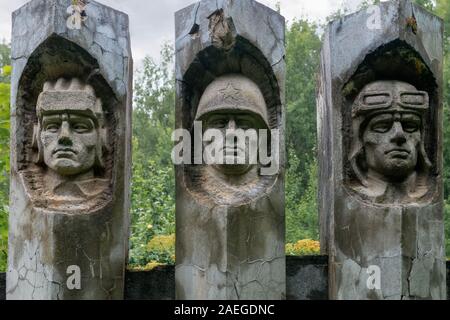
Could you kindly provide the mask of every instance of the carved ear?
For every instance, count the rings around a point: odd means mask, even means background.
[[[36,123],[33,128],[32,146],[32,148],[35,150],[39,149],[38,148],[38,141],[37,143],[38,137],[37,138],[38,132],[38,126]]]
[[[352,170],[356,177],[363,186],[368,187],[368,185],[365,176],[362,172],[367,169],[367,165],[365,157],[365,152],[364,148],[360,142],[359,142],[355,144],[353,152],[349,160],[351,165]]]
[[[420,145],[420,149],[419,154],[420,152],[421,157],[418,158],[422,158],[423,166],[424,166],[424,170],[427,171],[432,167],[432,164],[427,154],[425,149],[425,145],[423,139]]]
[[[40,126],[39,124],[35,124],[33,128],[32,147],[37,153],[35,157],[34,162],[37,164],[44,163],[42,146],[40,139]]]

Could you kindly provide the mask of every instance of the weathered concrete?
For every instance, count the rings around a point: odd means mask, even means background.
[[[249,129],[264,129],[279,130],[280,140],[273,145],[280,151],[278,162],[280,168],[272,175],[262,175],[263,166],[246,163],[240,165],[191,165],[186,163],[176,166],[176,226],[176,290],[178,299],[284,299],[286,292],[285,286],[284,225],[284,86],[285,78],[284,17],[255,1],[203,0],[176,13],[176,77],[177,81],[176,128],[183,129],[195,134],[193,128],[196,121],[208,129],[216,129],[222,132],[237,125],[245,118]],[[235,155],[227,155],[226,159],[235,160],[239,158]]]
[[[287,294],[287,300],[328,300],[328,256],[303,256],[299,257],[287,256],[286,261],[287,280],[286,284]],[[175,297],[175,266],[161,266],[146,272],[126,272],[126,278],[125,299],[130,300],[173,300]],[[6,274],[0,272],[0,300],[5,300],[5,282]],[[450,262],[447,262],[447,275],[450,274]],[[447,282],[450,282],[450,277],[447,276]],[[157,290],[150,290],[150,288],[157,288]],[[449,283],[446,288],[450,288]]]
[[[131,159],[131,109],[132,63],[127,15],[93,1],[86,6],[79,0],[80,6],[74,7],[71,0],[33,0],[13,13],[11,99],[11,181],[7,299],[123,299],[124,289],[124,272],[128,254],[129,194]]]
[[[443,24],[440,19],[408,0],[387,2],[331,22],[324,36],[321,70],[317,99],[319,140],[320,184],[319,198],[322,252],[329,255],[329,287],[331,299],[445,299],[446,295],[442,170],[442,130]],[[377,267],[380,272],[380,289],[377,285]]]

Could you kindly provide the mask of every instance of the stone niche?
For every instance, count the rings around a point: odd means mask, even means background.
[[[127,15],[93,1],[74,7],[71,0],[33,0],[13,13],[12,54],[11,135],[11,179],[9,257],[7,279],[7,299],[123,299],[124,272],[128,254],[129,196],[131,141],[131,100],[132,64]],[[82,13],[83,19],[72,25],[73,16]]]
[[[270,9],[254,1],[219,1],[205,0],[192,5],[176,13],[176,76],[177,82],[176,127],[190,133],[192,141],[182,152],[190,152],[189,161],[176,166],[176,294],[178,299],[284,299],[286,294],[284,239],[285,230],[284,215],[284,87],[285,77],[284,18]],[[278,130],[278,144],[269,133],[269,153],[275,154],[274,148],[279,150],[278,169],[274,174],[262,174],[266,165],[245,163],[239,164],[211,164],[203,157],[198,164],[194,143],[195,139],[201,139],[207,129],[225,130],[226,128]],[[196,123],[202,125],[203,131],[195,131]],[[247,160],[250,147],[245,145]],[[225,153],[225,158],[237,156]],[[209,143],[204,143],[204,151]]]
[[[383,3],[330,23],[325,34],[317,102],[318,106],[320,179],[319,201],[322,251],[329,255],[329,287],[331,299],[446,299],[442,171],[442,105],[443,23],[439,18],[407,0]]]

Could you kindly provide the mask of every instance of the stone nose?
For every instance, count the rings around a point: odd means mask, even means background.
[[[402,144],[406,143],[406,135],[403,129],[401,122],[397,121],[395,121],[392,128],[393,132],[392,138],[391,141],[392,142],[398,145],[402,145]]]
[[[230,118],[230,120],[229,120],[227,125],[227,129],[231,129],[232,130],[237,128],[235,119],[234,118]]]
[[[61,145],[67,146],[71,146],[72,144],[71,134],[70,130],[70,126],[68,122],[67,121],[63,121],[61,126],[60,133],[58,139],[58,143]]]

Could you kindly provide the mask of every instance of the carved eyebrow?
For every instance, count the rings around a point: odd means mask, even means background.
[[[369,121],[373,122],[384,121],[388,120],[392,120],[394,119],[394,115],[392,114],[380,114],[382,115],[378,115],[374,117]]]
[[[251,115],[247,114],[236,114],[235,117],[241,119],[254,119],[255,117]]]
[[[57,120],[58,121],[62,121],[62,119],[61,115],[46,115],[45,117],[44,115],[42,119],[43,123],[49,122],[53,122]]]
[[[414,114],[402,114],[401,119],[404,120],[402,119],[410,120],[414,120],[421,121],[421,119],[418,115]]]
[[[220,119],[228,117],[228,115],[224,113],[225,114],[215,114],[211,115],[206,118],[208,120],[217,118],[221,118]]]
[[[93,121],[90,117],[75,115],[69,115],[69,121],[80,121],[93,122]]]

